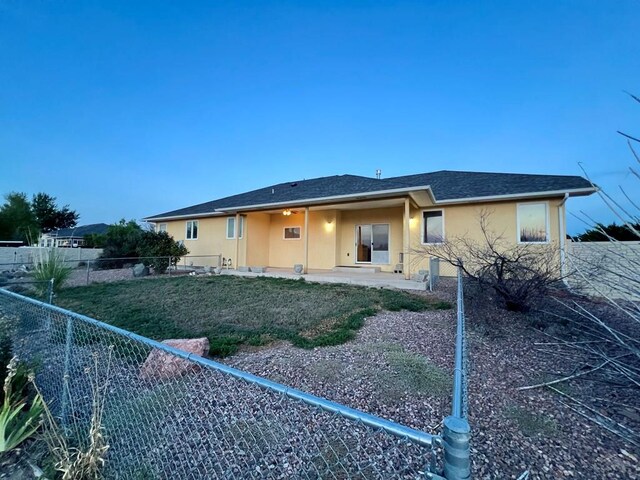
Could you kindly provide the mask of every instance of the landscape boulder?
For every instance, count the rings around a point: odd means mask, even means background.
[[[295,264],[293,268],[294,272],[294,273],[298,274],[302,274],[303,272],[303,264]]]
[[[195,363],[158,349],[153,349],[142,366],[140,372],[140,377],[145,380],[154,379],[168,379],[178,377],[196,369],[199,366]],[[203,356],[209,352],[209,340],[205,337],[193,339],[171,339],[163,341],[162,343],[173,348],[197,355]]]
[[[149,268],[142,263],[138,263],[140,264],[135,264],[132,269],[134,278],[135,277],[141,277],[148,276],[149,274]]]

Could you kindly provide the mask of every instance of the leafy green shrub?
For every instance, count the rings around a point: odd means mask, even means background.
[[[100,269],[113,268],[122,268],[125,264],[140,261],[147,266],[152,266],[157,273],[163,273],[170,265],[176,265],[180,258],[188,254],[188,250],[183,245],[178,243],[166,232],[145,231],[133,220],[127,222],[123,219],[118,224],[110,225],[104,239],[103,252],[96,264]],[[171,263],[168,257],[172,257]]]
[[[184,245],[177,242],[166,232],[145,231],[141,236],[137,251],[145,265],[153,267],[156,273],[164,273],[170,265],[175,266],[181,257],[187,255],[188,251]],[[152,258],[144,258],[146,257],[154,257]]]
[[[142,228],[133,220],[127,222],[123,219],[116,224],[110,225],[105,236],[103,251],[96,263],[96,267],[100,269],[117,268],[121,268],[127,263],[132,261],[126,259],[137,259],[138,255],[137,249],[143,232]]]
[[[49,286],[46,282],[53,279],[53,291],[58,292],[71,273],[71,268],[65,264],[63,256],[54,249],[49,250],[41,250],[39,256],[34,258],[34,278],[39,282],[43,282],[37,284],[37,289],[42,296],[45,296],[49,290]]]
[[[83,247],[86,248],[104,248],[106,241],[106,235],[102,234],[97,234],[88,234],[83,237],[84,242]]]

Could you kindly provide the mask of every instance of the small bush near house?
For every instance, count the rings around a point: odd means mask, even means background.
[[[420,257],[435,257],[454,266],[462,268],[466,276],[476,282],[481,289],[491,291],[501,306],[510,311],[529,312],[539,300],[545,297],[551,289],[559,285],[562,279],[557,245],[549,244],[515,244],[490,228],[490,211],[481,211],[478,219],[482,237],[480,241],[466,237],[456,237],[439,244],[426,245],[414,251]]]
[[[103,252],[97,264],[100,269],[115,268],[121,268],[128,263],[136,263],[140,261],[148,266],[152,266],[157,273],[164,273],[170,264],[175,265],[181,257],[188,254],[188,250],[165,232],[157,232],[144,230],[133,220],[127,222],[123,219],[118,223],[110,226],[104,237]],[[157,257],[155,258],[139,258],[141,257]],[[171,263],[168,257],[172,257]]]
[[[153,267],[156,273],[164,273],[170,265],[175,266],[181,257],[188,254],[187,248],[183,245],[175,241],[168,233],[164,232],[145,231],[141,236],[137,251],[142,260],[145,265]]]

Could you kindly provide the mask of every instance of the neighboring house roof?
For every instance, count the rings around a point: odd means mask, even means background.
[[[380,197],[388,197],[413,191],[428,190],[435,204],[446,203],[467,202],[482,199],[497,199],[505,197],[549,194],[561,195],[565,193],[588,194],[595,191],[595,187],[587,180],[579,176],[543,175],[452,171],[444,170],[435,172],[380,179],[351,175],[340,175],[282,183],[200,204],[147,217],[145,220],[157,220],[181,217],[195,217],[205,215],[213,215],[250,207],[262,208],[272,205],[278,205],[308,203],[332,200],[338,201],[355,197],[374,194]]]
[[[86,235],[95,234],[105,234],[110,226],[104,223],[99,223],[70,228],[62,229],[55,231],[49,232],[48,235],[52,237],[62,238],[71,237],[77,237],[81,238]]]

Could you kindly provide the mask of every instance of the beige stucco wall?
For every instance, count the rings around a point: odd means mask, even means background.
[[[289,216],[278,214],[271,214],[269,238],[269,266],[287,268],[293,268],[294,264],[305,264],[304,260],[305,224],[305,212],[301,210]],[[317,269],[329,269],[335,267],[336,235],[336,212],[332,210],[310,211],[308,220],[309,238],[308,254],[309,258],[308,268]],[[284,239],[284,227],[301,227],[301,239]]]
[[[549,246],[559,250],[559,216],[558,207],[562,202],[562,198],[551,198],[532,201],[515,201],[465,205],[453,205],[441,207],[444,211],[444,218],[445,240],[452,240],[459,236],[469,238],[479,243],[483,243],[483,236],[480,226],[480,219],[483,212],[486,214],[488,230],[495,235],[501,236],[505,241],[515,245],[518,241],[517,220],[517,204],[522,203],[547,203],[548,207]],[[415,272],[420,269],[428,269],[428,256],[414,253],[423,250],[425,246],[421,243],[422,221],[422,209],[411,209],[412,220],[410,224],[411,236],[411,248],[409,262],[411,271]],[[455,276],[455,270],[452,266],[441,263],[441,276]],[[563,209],[563,222],[565,221]]]
[[[293,215],[285,216],[280,213],[250,213],[245,216],[245,225],[243,238],[239,240],[237,256],[235,239],[226,239],[226,217],[200,218],[198,240],[185,240],[186,220],[167,222],[167,232],[177,240],[183,240],[191,256],[220,254],[226,258],[232,258],[235,266],[265,266],[291,268],[297,263],[304,264],[305,218],[304,210],[298,210]],[[337,265],[356,265],[355,226],[361,224],[389,224],[389,264],[377,265],[384,271],[392,271],[399,259],[399,255],[403,250],[404,207],[350,210],[322,210],[309,212],[309,228],[308,269],[330,269]],[[466,205],[452,205],[441,207],[444,211],[445,239],[450,240],[456,237],[467,237],[482,243],[482,233],[478,222],[483,211],[487,213],[489,229],[513,244],[517,243],[517,203],[548,203],[548,224],[551,247],[559,249],[559,219],[558,207],[562,201],[561,197],[525,202],[511,201]],[[416,253],[424,248],[421,242],[423,209],[410,208],[410,230],[411,246],[408,256],[405,252],[405,266],[412,272],[428,268],[428,255]],[[283,239],[284,227],[301,227],[301,239]],[[442,276],[455,275],[454,268],[441,263]],[[193,260],[196,265],[207,264],[205,260],[199,261]]]
[[[200,266],[205,265],[217,265],[217,258],[207,258],[203,256],[217,255],[221,255],[225,258],[231,258],[234,265],[242,265],[245,259],[246,241],[246,234],[238,242],[238,246],[240,263],[237,262],[236,247],[236,241],[233,239],[226,239],[226,217],[211,217],[207,218],[199,218],[198,235],[198,239],[186,239],[186,224],[188,220],[177,220],[157,223],[167,223],[167,232],[176,240],[182,240],[189,251],[187,263]],[[247,222],[245,218],[245,231],[246,233]]]
[[[246,265],[253,266],[269,266],[270,237],[271,215],[263,213],[251,213],[246,216],[245,221],[246,253]]]
[[[403,251],[403,209],[398,207],[392,208],[361,210],[344,210],[341,212],[340,225],[340,234],[339,249],[337,257],[337,264],[347,266],[359,264],[356,261],[356,225],[367,224],[389,224],[389,263],[385,264],[375,264],[375,266],[380,267],[382,271],[392,271],[399,259],[399,253]]]

